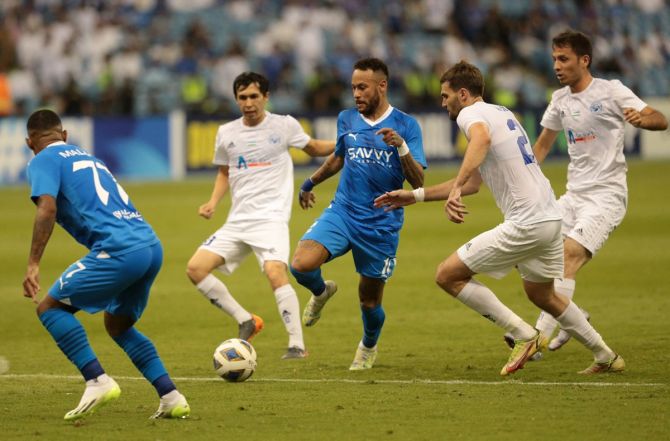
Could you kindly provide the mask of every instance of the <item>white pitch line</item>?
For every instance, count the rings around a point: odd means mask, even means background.
[[[497,386],[511,385],[526,386],[560,386],[609,387],[666,387],[670,384],[662,383],[603,382],[556,382],[534,381],[525,382],[521,380],[495,381],[459,380],[441,380],[419,379],[408,380],[360,379],[297,379],[275,378],[254,378],[248,382],[287,383],[332,383],[355,384],[407,384],[436,385],[474,385]],[[81,376],[67,375],[41,374],[0,374],[0,379],[32,379],[30,378],[81,380]],[[176,382],[222,382],[219,377],[172,377]],[[123,376],[113,376],[117,380],[145,381],[145,377]]]

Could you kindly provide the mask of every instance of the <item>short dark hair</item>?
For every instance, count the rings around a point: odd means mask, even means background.
[[[569,46],[575,53],[579,57],[586,55],[589,55],[589,62],[587,67],[590,67],[593,58],[592,55],[592,44],[590,38],[584,33],[571,29],[567,29],[554,37],[552,40],[552,47],[564,47]]]
[[[54,111],[47,109],[41,109],[32,113],[27,122],[27,131],[29,136],[33,133],[50,131],[51,129],[61,128],[62,124],[60,117]]]
[[[381,72],[385,75],[387,80],[389,79],[389,71],[387,65],[381,60],[377,58],[371,57],[369,58],[364,58],[357,61],[354,65],[354,70],[371,70],[374,72]]]
[[[464,88],[470,92],[474,97],[483,96],[484,90],[484,80],[481,71],[474,65],[462,60],[451,67],[443,74],[440,80],[441,85],[442,84],[448,81],[450,89],[457,90]]]
[[[235,78],[233,85],[233,89],[235,98],[237,97],[237,93],[239,89],[245,88],[252,84],[257,83],[262,94],[263,95],[267,95],[269,88],[269,81],[266,77],[261,74],[254,72],[248,71],[240,74]]]

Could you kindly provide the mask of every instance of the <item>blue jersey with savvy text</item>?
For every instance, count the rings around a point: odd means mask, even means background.
[[[388,111],[377,121],[373,122],[366,119],[354,108],[345,110],[339,114],[337,126],[338,130],[335,154],[344,158],[344,164],[336,193],[332,205],[332,209],[344,214],[354,221],[363,224],[396,231],[401,228],[403,221],[403,209],[386,212],[381,208],[373,208],[373,200],[385,192],[402,188],[405,178],[397,149],[384,143],[382,135],[375,134],[380,128],[392,128],[406,141],[413,158],[423,167],[427,167],[423,147],[421,130],[417,121],[409,115],[390,106]]]
[[[41,195],[50,195],[56,199],[57,207],[57,222],[77,241],[92,251],[104,251],[119,254],[154,245],[159,241],[153,230],[143,219],[140,213],[136,210],[125,191],[117,182],[104,163],[79,147],[62,143],[54,143],[43,150],[30,161],[27,170],[28,177],[31,187],[31,197],[35,202]]]

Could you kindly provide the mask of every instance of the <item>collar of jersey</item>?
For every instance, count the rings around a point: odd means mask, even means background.
[[[574,93],[571,92],[568,85],[568,91],[569,91],[571,96],[580,96],[585,94],[595,83],[596,82],[596,78],[592,76],[592,80],[586,88],[580,92]]]
[[[57,141],[52,143],[51,143],[46,146],[45,148],[46,148],[59,145],[67,145],[67,143],[63,141]]]
[[[266,111],[265,112],[265,116],[262,121],[258,124],[254,126],[249,126],[245,124],[244,120],[244,116],[241,117],[240,120],[242,127],[252,129],[257,129],[261,127],[265,124],[266,124],[271,114],[270,112]]]
[[[361,117],[365,122],[371,126],[374,126],[380,123],[388,117],[394,109],[390,104],[387,110],[380,118],[375,121],[370,120],[359,113]]]

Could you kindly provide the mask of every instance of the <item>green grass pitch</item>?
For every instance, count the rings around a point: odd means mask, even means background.
[[[358,279],[349,254],[324,266],[324,275],[339,282],[339,292],[327,306],[318,325],[304,331],[310,357],[305,360],[281,361],[287,339],[271,290],[251,256],[233,276],[223,278],[233,294],[249,310],[264,317],[267,327],[253,342],[259,354],[257,371],[248,382],[228,384],[213,374],[211,354],[220,341],[237,335],[236,324],[197,293],[185,276],[185,264],[198,245],[226,220],[228,197],[211,222],[197,217],[197,207],[209,197],[214,176],[174,183],[124,184],[132,200],[161,236],[166,259],[138,328],[154,341],[170,373],[193,407],[191,419],[175,421],[148,421],[159,402],[153,390],[104,331],[101,315],[78,314],[106,371],[117,379],[123,391],[120,399],[78,425],[62,421],[63,414],[77,404],[84,386],[76,371],[56,347],[35,316],[33,305],[20,294],[35,212],[26,187],[1,189],[0,276],[0,355],[10,361],[10,370],[0,377],[0,440],[182,440],[186,439],[311,440],[645,440],[670,438],[670,359],[668,269],[670,262],[670,210],[665,192],[670,186],[670,163],[630,161],[629,168],[629,209],[624,221],[598,255],[579,274],[575,300],[592,314],[592,322],[611,346],[625,357],[628,370],[622,374],[584,378],[575,373],[590,364],[590,354],[575,341],[505,380],[498,373],[508,354],[499,329],[441,291],[432,281],[437,264],[474,235],[497,224],[502,218],[487,190],[466,199],[471,213],[462,226],[449,223],[439,202],[409,207],[401,237],[396,270],[387,287],[384,300],[387,317],[376,366],[371,371],[351,373],[347,370],[362,332],[356,291]],[[57,226],[43,259],[41,277],[43,293],[66,266],[85,252]],[[532,324],[538,312],[523,295],[518,274],[512,273],[500,281],[481,278],[501,299]],[[306,213],[295,204],[291,228],[293,246],[330,199],[338,178],[316,188],[318,207]],[[543,166],[558,195],[564,191],[565,162]],[[427,169],[427,186],[454,176],[456,167]],[[302,306],[308,298],[307,291],[295,284]],[[307,172],[296,175],[297,186]]]

